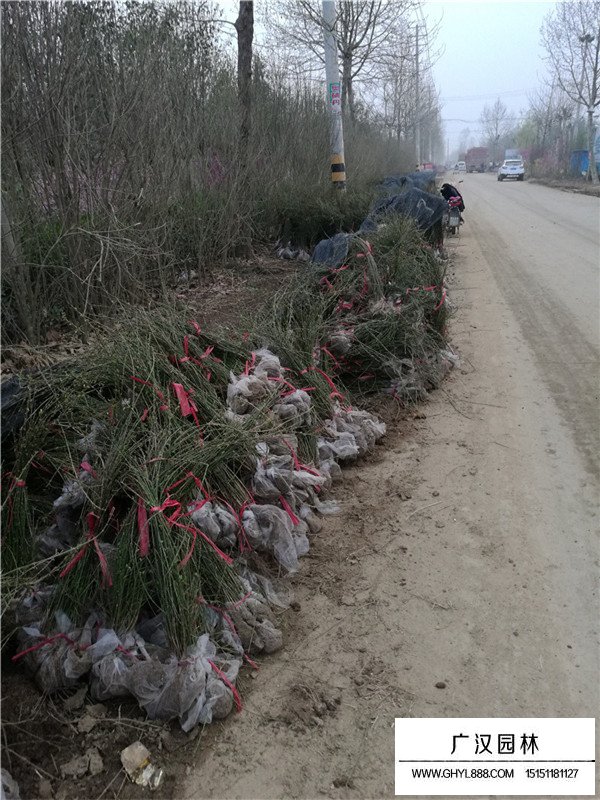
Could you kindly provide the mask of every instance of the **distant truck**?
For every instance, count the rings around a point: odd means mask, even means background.
[[[484,147],[475,147],[468,150],[465,157],[466,166],[469,173],[480,172],[485,172],[488,161],[488,148]]]

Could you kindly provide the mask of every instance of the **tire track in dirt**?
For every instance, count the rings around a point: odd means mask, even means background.
[[[500,290],[511,307],[519,310],[518,322],[527,342],[535,354],[540,372],[566,423],[570,427],[592,475],[598,476],[600,469],[600,447],[599,426],[592,423],[598,420],[599,387],[598,380],[599,353],[597,347],[582,339],[579,333],[579,322],[566,307],[556,302],[552,294],[524,266],[523,261],[512,256],[506,243],[496,231],[484,228],[476,220],[473,224],[474,233],[484,245],[487,258],[501,268],[494,271],[494,277]]]

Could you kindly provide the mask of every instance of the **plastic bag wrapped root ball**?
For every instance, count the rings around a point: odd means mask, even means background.
[[[261,378],[281,378],[283,374],[283,370],[279,358],[266,348],[255,351],[255,364],[253,370],[255,376]]]
[[[308,540],[306,539],[307,525],[301,519],[294,525],[288,513],[277,506],[252,504],[245,509],[242,518],[242,522],[250,545],[256,550],[272,554],[281,566],[289,572],[294,572],[299,568],[298,557],[305,554],[308,550]]]
[[[321,458],[319,464],[319,470],[326,480],[324,488],[328,490],[330,489],[332,484],[341,481],[343,477],[341,469],[335,458],[334,460],[333,455],[325,458]],[[323,440],[324,444],[323,451],[332,452],[327,443]]]
[[[359,448],[353,434],[349,432],[339,432],[331,420],[327,420],[323,425],[327,437],[319,437],[317,441],[318,451],[320,460],[351,461],[355,460],[359,454]]]
[[[223,654],[218,654],[216,647],[207,634],[202,634],[194,645],[187,649],[182,660],[172,656],[163,662],[157,659],[134,661],[129,672],[130,690],[150,718],[167,720],[178,718],[184,731],[188,731],[200,723],[210,723],[214,717],[224,718],[231,710],[233,705],[233,691],[222,679],[219,671],[232,686],[237,678],[241,662],[239,658],[224,658]]]
[[[205,500],[200,497],[188,507],[191,521],[216,543],[220,547],[231,547],[235,546],[239,529],[239,522],[234,513],[221,503]]]
[[[228,612],[231,618],[245,650],[252,654],[271,653],[280,649],[283,643],[283,636],[281,631],[278,627],[274,616],[268,604],[263,596],[257,593],[253,592],[241,605]]]
[[[353,409],[351,410],[341,410],[337,418],[345,421],[348,424],[361,431],[365,438],[368,450],[372,448],[378,440],[382,438],[386,432],[386,424],[377,420],[373,415],[366,411],[362,410]]]
[[[91,614],[82,628],[75,627],[67,615],[58,611],[55,616],[55,628],[48,633],[44,633],[37,627],[22,627],[18,633],[19,651],[14,658],[23,662],[42,691],[49,693],[74,685],[89,673],[94,663],[102,659],[106,654],[114,651],[120,644],[120,640],[113,630],[99,627],[99,619],[95,613]]]
[[[22,657],[22,662],[33,678],[39,689],[46,693],[51,694],[59,690],[73,686],[78,682],[78,677],[66,677],[64,669],[65,660],[69,649],[73,646],[68,638],[62,638],[55,634],[46,638],[37,627],[25,627],[20,630],[18,635],[19,649],[17,655],[31,648],[36,648]],[[53,639],[42,646],[42,641]]]
[[[230,373],[230,382],[227,389],[227,404],[231,412],[237,415],[242,415],[250,412],[274,394],[274,384],[269,381],[266,377],[259,377],[255,375],[244,375],[237,377],[232,373]]]
[[[295,390],[290,394],[282,398],[273,406],[273,414],[283,422],[288,422],[294,428],[300,428],[310,426],[311,422],[310,412],[311,402],[310,396],[302,390]]]
[[[293,478],[293,464],[291,456],[288,451],[287,455],[278,456],[270,455],[256,459],[256,469],[251,482],[252,493],[258,499],[264,501],[273,501],[278,499],[280,495],[287,494],[290,490]]]
[[[327,346],[331,353],[337,356],[346,356],[352,347],[353,334],[349,331],[345,330],[340,330],[332,333],[329,338]]]

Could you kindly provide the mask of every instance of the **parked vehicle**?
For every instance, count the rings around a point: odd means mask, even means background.
[[[523,181],[525,172],[523,160],[520,158],[513,158],[511,159],[506,159],[500,167],[498,171],[497,181],[502,181],[509,178],[514,178],[519,181]]]
[[[467,171],[466,162],[464,161],[460,161],[454,164],[454,172],[465,172]]]
[[[459,229],[461,222],[460,206],[462,201],[459,197],[451,197],[448,201],[449,209],[447,213],[445,228],[449,234],[454,235]]]
[[[468,173],[474,173],[476,172],[481,173],[485,172],[488,159],[488,147],[475,147],[468,150],[465,157],[466,167]]]
[[[446,232],[453,235],[458,231],[460,225],[463,221],[461,212],[465,210],[464,199],[456,187],[448,183],[444,183],[440,189],[440,193],[448,203],[448,210],[444,216],[443,223]]]

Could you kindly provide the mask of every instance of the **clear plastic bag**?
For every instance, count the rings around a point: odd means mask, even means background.
[[[290,423],[293,428],[299,428],[311,425],[311,399],[307,392],[300,390],[296,390],[275,404],[273,408],[273,413],[282,421]]]
[[[263,348],[255,352],[256,359],[253,371],[255,376],[262,378],[278,378],[282,377],[283,372],[279,358],[266,348]]]
[[[298,568],[298,553],[292,533],[292,523],[288,514],[277,506],[252,504],[244,511],[242,521],[248,540],[253,548],[267,552],[272,553],[276,560],[289,572],[295,572]]]
[[[221,536],[221,528],[211,501],[203,503],[201,507],[194,510],[196,503],[188,507],[188,512],[191,511],[190,516],[191,521],[215,542],[218,542]],[[204,499],[200,496],[197,500],[201,501]]]
[[[318,444],[319,458],[340,461],[351,461],[356,459],[360,453],[354,436],[348,432],[340,433],[334,427],[333,431],[325,426],[326,432],[332,437],[326,439],[323,437],[318,438]]]
[[[244,603],[228,612],[235,626],[245,651],[255,654],[263,652],[271,653],[281,648],[283,641],[282,631],[277,627],[276,622],[271,610],[263,597],[253,593]]]
[[[169,720],[178,717],[183,731],[189,731],[199,723],[211,723],[215,709],[220,716],[226,716],[231,710],[233,702],[232,691],[219,678],[210,662],[215,663],[231,683],[235,682],[241,663],[240,659],[233,658],[224,660],[222,656],[218,656],[216,647],[207,634],[203,634],[192,647],[188,648],[180,661],[173,655],[163,662],[155,659],[148,661],[135,661],[129,669],[129,682],[130,690],[151,719]]]
[[[249,412],[262,403],[270,396],[274,393],[273,384],[270,383],[267,378],[261,378],[255,375],[250,374],[245,376],[237,377],[232,373],[230,373],[230,382],[227,389],[227,403],[230,410],[236,414],[241,415]]]

